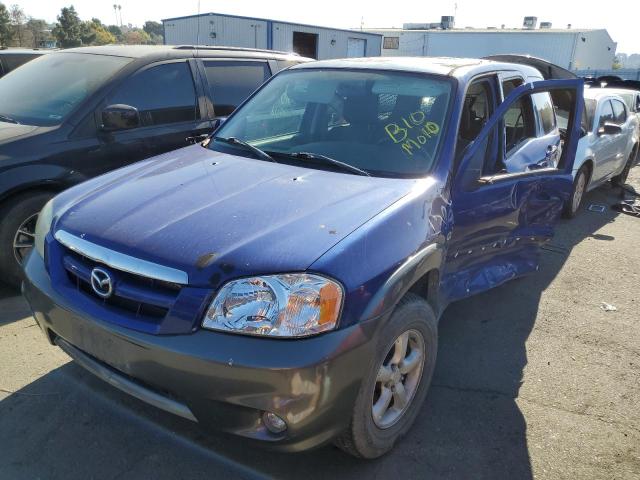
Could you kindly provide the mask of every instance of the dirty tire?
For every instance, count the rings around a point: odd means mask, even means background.
[[[378,344],[372,365],[362,383],[354,408],[350,425],[346,431],[335,440],[335,444],[344,451],[356,457],[371,459],[381,456],[393,448],[394,444],[409,430],[421,408],[428,391],[435,367],[438,340],[437,329],[437,319],[430,305],[422,298],[409,292],[398,304],[388,324],[384,326],[378,337]],[[388,354],[394,351],[395,341],[404,333],[410,331],[421,336],[424,341],[422,370],[413,395],[406,408],[395,423],[385,428],[379,428],[373,418],[372,408],[379,369],[389,358]]]
[[[563,217],[569,219],[574,218],[579,210],[586,192],[590,176],[590,168],[586,165],[582,165],[577,173],[573,183],[571,194],[564,206],[563,211]],[[577,194],[581,198],[576,199]],[[580,182],[583,182],[581,187]]]
[[[636,158],[636,154],[638,147],[636,146],[632,150],[623,170],[620,174],[611,178],[611,182],[614,187],[620,187],[624,186],[626,182],[631,169],[635,162]]]
[[[23,271],[14,254],[14,241],[18,229],[24,221],[35,214],[38,214],[49,199],[53,197],[53,193],[40,191],[26,193],[16,196],[6,203],[0,206],[0,281],[15,287],[19,287],[23,277]]]

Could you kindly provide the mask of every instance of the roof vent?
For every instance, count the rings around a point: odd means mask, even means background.
[[[538,18],[534,16],[525,16],[523,22],[523,29],[528,30],[532,30],[536,28]]]
[[[552,22],[541,22],[540,25],[540,29],[551,29],[552,27]]]
[[[441,19],[441,28],[444,30],[453,29],[455,24],[454,17],[455,16],[442,16]]]

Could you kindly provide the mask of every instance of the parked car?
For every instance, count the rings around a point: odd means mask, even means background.
[[[37,221],[36,246],[25,263],[24,295],[46,337],[99,377],[146,402],[201,424],[291,452],[333,441],[352,455],[371,458],[384,454],[408,430],[418,414],[433,375],[438,345],[438,320],[448,303],[486,290],[538,269],[539,247],[552,237],[554,224],[572,190],[573,161],[580,132],[583,83],[578,79],[545,81],[537,69],[511,63],[449,58],[370,58],[314,62],[295,66],[273,77],[236,110],[204,145],[194,145],[123,168],[69,189],[48,202]],[[554,110],[556,99],[572,116],[566,131],[558,133]],[[505,164],[522,165],[521,171],[505,170]]]
[[[615,185],[624,185],[630,170],[637,158],[639,145],[639,120],[635,113],[627,108],[626,103],[616,90],[601,88],[587,88],[584,93],[585,109],[583,126],[584,130],[583,135],[579,142],[573,169],[574,185],[572,195],[565,208],[566,217],[573,217],[578,211],[585,193],[610,180]]]
[[[585,86],[588,88],[605,88],[612,93],[620,96],[626,104],[629,113],[633,113],[639,121],[638,130],[640,136],[640,81],[636,80],[624,80],[615,76],[603,76],[596,78],[585,78]]]
[[[146,158],[178,148],[206,137],[215,126],[218,118],[227,116],[253,91],[275,72],[308,59],[279,52],[221,47],[163,46],[106,46],[73,49],[52,53],[31,62],[0,80],[0,249],[0,279],[18,286],[21,280],[21,263],[32,247],[37,214],[46,202],[58,192],[92,177]]]
[[[0,77],[2,77],[11,71],[28,62],[42,55],[50,52],[51,51],[33,49],[13,48],[0,48]]]

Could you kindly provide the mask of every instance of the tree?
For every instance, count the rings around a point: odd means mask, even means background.
[[[151,38],[148,33],[143,30],[135,28],[137,29],[132,29],[124,33],[124,43],[129,44],[151,44]]]
[[[25,41],[26,44],[30,44],[34,48],[38,47],[51,36],[47,29],[47,24],[44,20],[32,18],[29,18],[25,26],[25,31],[27,35],[24,37],[30,36],[30,42]]]
[[[143,27],[143,30],[151,36],[155,35],[163,37],[164,33],[163,25],[157,22],[153,21],[146,21]]]
[[[82,45],[82,37],[84,32],[83,25],[74,7],[63,7],[60,14],[57,18],[58,22],[53,29],[53,33],[57,40],[59,45],[64,48],[76,47]]]
[[[121,29],[121,28],[116,25],[108,25],[110,26],[106,27],[107,31],[113,35],[119,43],[123,41],[123,33]]]
[[[622,68],[623,66],[621,62],[621,60],[617,55],[614,59],[612,67],[613,70],[618,70]]]
[[[116,43],[117,41],[116,37],[108,30],[106,26],[102,24],[100,20],[96,18],[92,18],[91,22],[87,22],[89,27],[93,33],[93,39],[91,43],[94,45],[103,45]]]
[[[11,42],[13,37],[13,33],[11,27],[11,20],[8,12],[4,4],[0,3],[0,45],[6,46]]]
[[[14,40],[17,40],[17,46],[23,46],[24,36],[24,25],[26,21],[26,16],[23,9],[19,5],[15,4],[10,7],[9,12],[10,19],[13,35]]]

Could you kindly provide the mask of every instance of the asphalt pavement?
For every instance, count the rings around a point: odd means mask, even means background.
[[[540,272],[449,306],[440,324],[439,357],[432,389],[412,430],[389,455],[375,461],[355,460],[331,446],[300,454],[275,453],[252,447],[237,438],[202,432],[195,424],[159,411],[117,391],[74,364],[63,352],[47,344],[19,293],[0,286],[0,479],[176,479],[273,477],[280,478],[312,478],[529,479],[640,479],[640,219],[618,213],[608,208],[618,200],[618,193],[606,185],[589,194],[576,220],[560,222],[554,241],[543,250]],[[633,169],[631,182],[640,192],[640,166]],[[590,204],[606,205],[605,212],[588,211]]]

